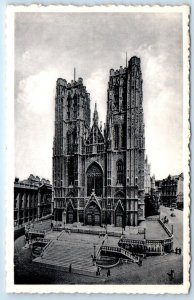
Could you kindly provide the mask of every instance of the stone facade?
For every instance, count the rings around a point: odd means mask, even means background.
[[[179,174],[181,175],[171,176],[170,174],[167,178],[162,180],[162,184],[161,191],[162,189],[161,198],[161,202],[163,205],[171,207],[172,206],[177,206],[177,203],[182,209],[183,205],[183,179],[184,181],[183,173]]]
[[[21,226],[27,222],[34,221],[51,214],[52,187],[49,180],[41,179],[37,176],[36,177],[31,174],[28,179],[19,182],[19,178],[15,178],[14,187],[14,226]]]
[[[145,194],[150,194],[151,190],[151,167],[149,163],[148,164],[148,159],[146,154],[146,158],[144,164],[144,186]]]
[[[139,57],[132,57],[125,68],[121,67],[117,70],[110,69],[107,96],[107,112],[106,123],[103,130],[99,123],[98,114],[96,104],[93,116],[92,125],[90,127],[90,96],[81,78],[68,84],[65,79],[58,78],[56,87],[55,110],[55,130],[53,150],[53,175],[54,197],[54,221],[63,226],[67,223],[79,222],[92,225],[112,224],[116,226],[138,226],[144,219],[144,156],[145,146],[143,112],[142,77]]]

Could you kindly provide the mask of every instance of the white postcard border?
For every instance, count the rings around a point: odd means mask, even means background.
[[[189,146],[190,140],[190,131],[189,114],[190,110],[189,97],[189,49],[190,45],[189,34],[189,6],[158,6],[160,5],[151,6],[147,5],[143,6],[109,5],[91,6],[75,6],[71,5],[67,6],[57,5],[41,6],[43,5],[18,6],[10,5],[7,8],[6,36],[7,56],[6,100],[7,105],[6,116],[6,147],[7,151],[6,160],[7,169],[6,178],[6,216],[7,220],[6,237],[6,270],[7,274],[6,283],[6,291],[9,293],[58,293],[99,293],[110,294],[114,293],[121,294],[184,294],[188,293],[190,285],[189,281],[190,259],[190,229],[189,225],[190,209],[190,152]],[[184,281],[182,285],[90,285],[23,285],[14,285],[14,266],[13,262],[14,250],[14,244],[13,221],[13,193],[14,171],[14,14],[17,12],[85,12],[89,13],[94,12],[119,12],[170,13],[182,13],[183,19],[183,112],[183,146],[184,184],[184,219],[183,244],[184,260],[183,264],[184,274]]]

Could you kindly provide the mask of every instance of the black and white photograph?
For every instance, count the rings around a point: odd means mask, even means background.
[[[140,286],[143,293],[187,293],[189,288],[189,265],[190,261],[189,244],[189,135],[189,6],[142,7],[118,6],[103,7],[27,6],[10,6],[8,10],[10,53],[10,63],[9,74],[13,77],[10,85],[13,91],[10,101],[13,112],[13,125],[10,120],[10,127],[13,131],[13,157],[11,193],[7,215],[12,241],[7,258],[8,278],[7,289],[18,292],[103,292],[138,293]]]

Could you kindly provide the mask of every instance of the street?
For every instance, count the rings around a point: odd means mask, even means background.
[[[179,247],[183,248],[183,211],[176,209],[173,210],[175,211],[171,211],[169,207],[167,207],[161,206],[160,208],[161,218],[164,218],[164,216],[168,216],[166,217],[170,220],[169,221],[166,225],[169,229],[171,232],[172,228],[172,224],[173,226],[174,244],[174,248]],[[173,212],[175,215],[175,217],[170,216]]]

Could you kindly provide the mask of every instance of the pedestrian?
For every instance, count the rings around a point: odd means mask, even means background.
[[[107,277],[110,276],[110,269],[108,269],[107,273]]]
[[[176,246],[175,251],[176,255],[177,254],[178,248]]]
[[[171,268],[171,279],[174,279],[174,273],[175,273],[173,268],[172,270]]]
[[[181,247],[180,249],[179,247],[179,255],[181,255],[182,251]]]
[[[142,266],[142,260],[140,258],[139,262],[139,266]]]
[[[51,221],[51,231],[53,228],[53,223]]]
[[[71,273],[72,269],[72,265],[70,263],[69,268],[69,273]]]

